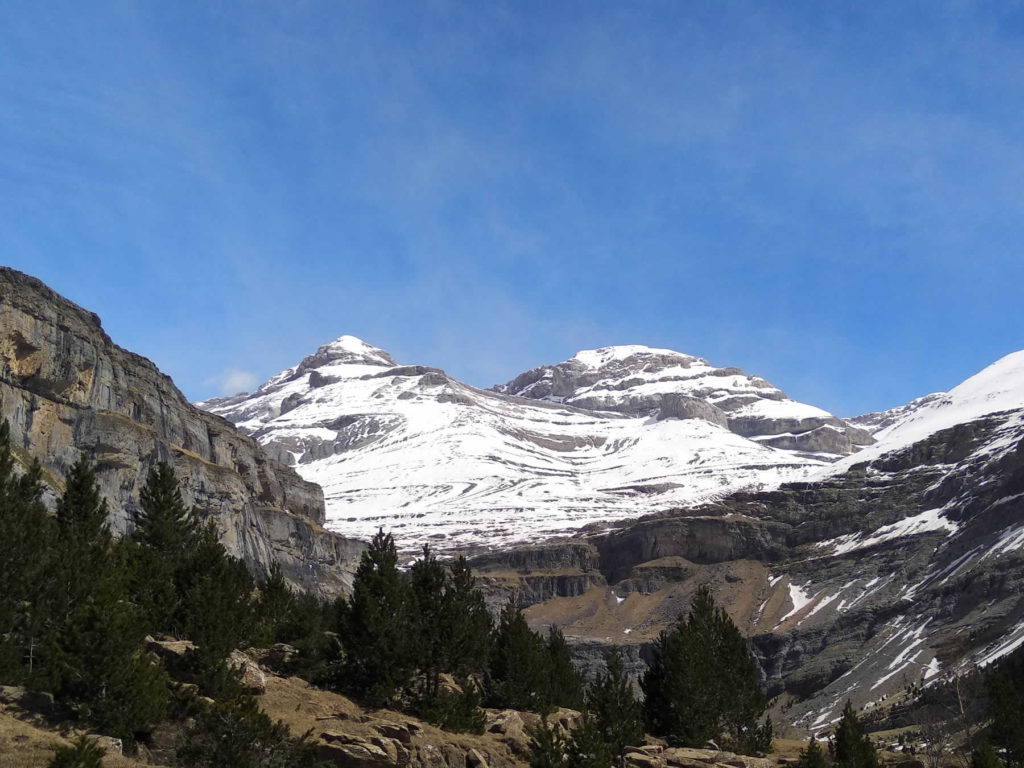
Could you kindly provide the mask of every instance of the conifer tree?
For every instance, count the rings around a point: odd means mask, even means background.
[[[973,749],[971,755],[970,768],[1005,768],[1005,764],[996,753],[990,741],[985,737],[979,745]]]
[[[65,490],[56,508],[56,520],[61,530],[67,537],[99,544],[103,546],[109,543],[110,537],[107,521],[108,510],[106,500],[101,497],[94,473],[90,463],[83,454],[72,466],[65,478]]]
[[[549,668],[548,676],[547,695],[551,706],[580,710],[584,707],[584,688],[582,679],[572,663],[569,649],[562,632],[559,628],[551,625],[545,645],[548,657],[547,664]]]
[[[487,694],[491,706],[533,711],[543,714],[551,709],[550,680],[550,657],[542,638],[530,629],[520,609],[510,600],[502,611],[499,621],[493,632],[486,676]]]
[[[609,736],[595,715],[588,710],[584,710],[576,724],[565,748],[565,768],[611,768],[615,765],[622,765],[621,759],[613,753],[613,748],[609,743]]]
[[[476,587],[475,578],[464,556],[459,556],[451,566],[446,584],[445,599],[446,620],[443,628],[446,670],[460,678],[481,672],[486,664],[492,622],[482,594]]]
[[[826,768],[827,764],[824,752],[812,734],[807,745],[800,753],[794,768]]]
[[[415,637],[413,647],[414,664],[425,677],[424,697],[429,700],[437,698],[441,673],[444,667],[450,633],[447,625],[452,616],[446,605],[446,573],[444,568],[425,544],[422,557],[414,563],[410,571],[411,618]]]
[[[409,589],[407,581],[397,568],[398,557],[393,537],[381,529],[363,553],[354,580],[352,593],[340,618],[346,657],[345,667],[350,686],[371,704],[383,705],[411,679],[413,651],[409,634]]]
[[[195,511],[185,506],[173,469],[161,461],[150,471],[140,495],[141,508],[136,518],[136,525],[131,538],[138,546],[125,550],[131,560],[132,592],[137,603],[146,613],[148,623],[155,631],[177,635],[183,634],[181,585],[177,583],[177,577],[185,570],[185,555],[196,547],[201,530]]]
[[[836,730],[833,744],[834,762],[838,768],[879,768],[880,764],[875,748],[853,709],[852,703],[848,700],[845,705],[840,722]]]
[[[106,522],[107,505],[100,495],[91,466],[83,457],[73,466],[66,479],[65,490],[57,506],[57,535],[54,545],[57,585],[55,621],[44,651],[52,674],[53,689],[60,700],[82,713],[108,733],[121,737],[129,746],[136,736],[165,714],[168,695],[164,672],[140,652],[147,629],[137,608],[127,601],[122,559],[116,556]]]
[[[1014,684],[1011,678],[1003,668],[997,668],[988,673],[986,677],[990,714],[992,718],[991,739],[993,744],[1005,750],[1006,762],[1011,768],[1019,768],[1024,765],[1024,704],[1021,691]],[[1013,671],[1012,663],[1016,660],[1011,658],[1002,666]]]
[[[679,618],[675,626],[663,632],[654,645],[650,665],[641,682],[645,697],[645,714],[649,730],[676,745],[700,746],[709,740],[726,736],[734,748],[749,751],[766,749],[771,739],[770,725],[758,726],[757,719],[766,706],[758,684],[756,668],[745,640],[724,610],[715,606],[710,590],[706,585],[699,588],[692,600],[690,614]]]
[[[20,477],[15,470],[15,459],[12,451],[9,425],[5,420],[0,426],[0,540],[3,544],[3,555],[0,559],[0,684],[19,684],[40,676],[38,652],[52,626],[54,586],[53,552],[54,526],[42,503],[41,468],[36,460]]]
[[[70,746],[62,746],[57,748],[53,758],[48,765],[48,768],[102,768],[103,758],[107,751],[98,745],[95,740],[84,734],[76,739]]]
[[[262,643],[287,642],[279,636],[286,625],[294,609],[296,597],[286,582],[279,564],[273,562],[265,579],[259,585],[258,610],[259,620],[258,638]]]
[[[200,532],[200,525],[195,510],[185,506],[173,468],[160,461],[150,472],[140,495],[140,510],[136,521],[135,540],[160,552],[171,554],[184,552],[193,545]]]
[[[610,758],[621,768],[628,747],[642,745],[644,740],[644,732],[641,706],[634,696],[631,684],[625,672],[621,655],[617,648],[613,648],[606,657],[606,672],[599,675],[587,691],[587,707],[606,744]]]
[[[56,611],[55,622],[62,625],[69,620],[70,614],[90,596],[100,583],[113,577],[110,558],[111,536],[106,521],[108,512],[106,500],[101,498],[94,473],[84,455],[72,466],[65,480],[65,489],[56,508],[57,538],[55,549]]]
[[[529,738],[528,749],[528,761],[531,768],[568,768],[566,760],[567,744],[559,730],[550,726],[546,716],[543,716],[537,725],[527,727],[526,732]],[[595,768],[605,768],[601,766]]]

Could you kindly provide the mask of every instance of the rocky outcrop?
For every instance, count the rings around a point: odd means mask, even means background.
[[[257,442],[223,419],[193,407],[171,381],[148,360],[117,347],[103,331],[98,317],[57,295],[38,280],[9,269],[0,269],[0,415],[10,423],[17,454],[22,461],[40,460],[52,499],[61,491],[63,475],[83,452],[95,462],[99,485],[110,506],[110,527],[119,535],[131,530],[138,507],[138,493],[150,468],[160,460],[174,465],[187,502],[196,506],[202,516],[215,521],[227,549],[260,573],[276,561],[292,584],[329,596],[346,591],[363,544],[324,530],[324,498],[319,488],[267,456]]]
[[[605,584],[605,580],[597,565],[599,557],[595,547],[590,543],[566,541],[543,545],[490,552],[471,558],[469,562],[477,576],[477,583],[484,595],[489,609],[495,616],[511,598],[521,609],[557,597],[573,597],[585,594],[592,586]]]
[[[626,578],[637,565],[666,558],[682,558],[693,563],[704,564],[748,559],[769,561],[781,559],[785,552],[789,526],[783,524],[741,515],[682,514],[677,516],[664,516],[642,521],[596,539],[595,545],[600,555],[600,568],[609,582],[614,584]]]

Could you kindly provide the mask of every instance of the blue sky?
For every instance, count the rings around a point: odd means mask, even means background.
[[[763,375],[796,397],[845,415],[893,406],[957,382],[1024,344],[1024,4],[1016,3],[624,2],[337,2],[211,2],[2,3],[0,18],[0,262],[30,273],[99,315],[116,343],[152,358],[194,400],[263,380],[338,335],[351,333],[389,350],[402,362],[436,365],[473,384],[486,386],[588,347],[635,342],[673,348]]]

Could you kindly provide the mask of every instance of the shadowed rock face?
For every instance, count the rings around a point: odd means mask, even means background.
[[[294,471],[268,458],[258,443],[221,418],[193,407],[171,381],[146,359],[117,347],[101,329],[99,318],[59,296],[36,279],[10,269],[0,268],[0,415],[9,421],[19,459],[41,461],[51,503],[60,492],[64,474],[83,452],[95,462],[99,486],[110,504],[110,529],[121,535],[131,530],[142,482],[158,460],[173,464],[187,502],[196,505],[202,515],[215,520],[226,548],[260,573],[277,561],[292,584],[330,596],[347,590],[362,544],[323,530],[324,502],[320,487],[301,479]]]

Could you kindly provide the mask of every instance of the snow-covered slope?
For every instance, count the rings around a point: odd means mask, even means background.
[[[1024,349],[1006,356],[966,380],[947,393],[936,393],[920,398],[893,410],[855,418],[850,421],[866,427],[877,426],[873,433],[876,442],[853,457],[848,457],[820,471],[822,476],[833,475],[848,469],[854,464],[873,460],[887,453],[900,450],[927,438],[937,432],[996,413],[1024,410]]]
[[[817,453],[845,454],[872,442],[869,433],[819,408],[792,400],[761,377],[749,375],[736,367],[716,368],[704,359],[668,350],[632,345],[587,350],[562,363],[532,369],[494,390],[517,396],[563,403],[592,410],[608,410],[632,415],[695,416],[717,423],[740,435],[773,447]]]
[[[328,528],[367,538],[380,526],[393,531],[402,547],[411,548],[427,541],[440,548],[495,545],[536,540],[597,521],[621,519],[706,500],[740,488],[772,488],[836,458],[835,454],[781,449],[729,430],[731,417],[801,423],[810,418],[840,434],[844,426],[828,413],[789,400],[770,384],[735,369],[716,369],[697,357],[642,347],[616,347],[579,353],[573,360],[586,369],[588,398],[573,396],[574,403],[595,409],[618,397],[624,402],[646,402],[650,407],[621,410],[588,410],[549,398],[536,401],[466,386],[433,367],[397,365],[388,353],[345,335],[265,383],[254,394],[212,400],[198,405],[228,418],[326,492]]]

